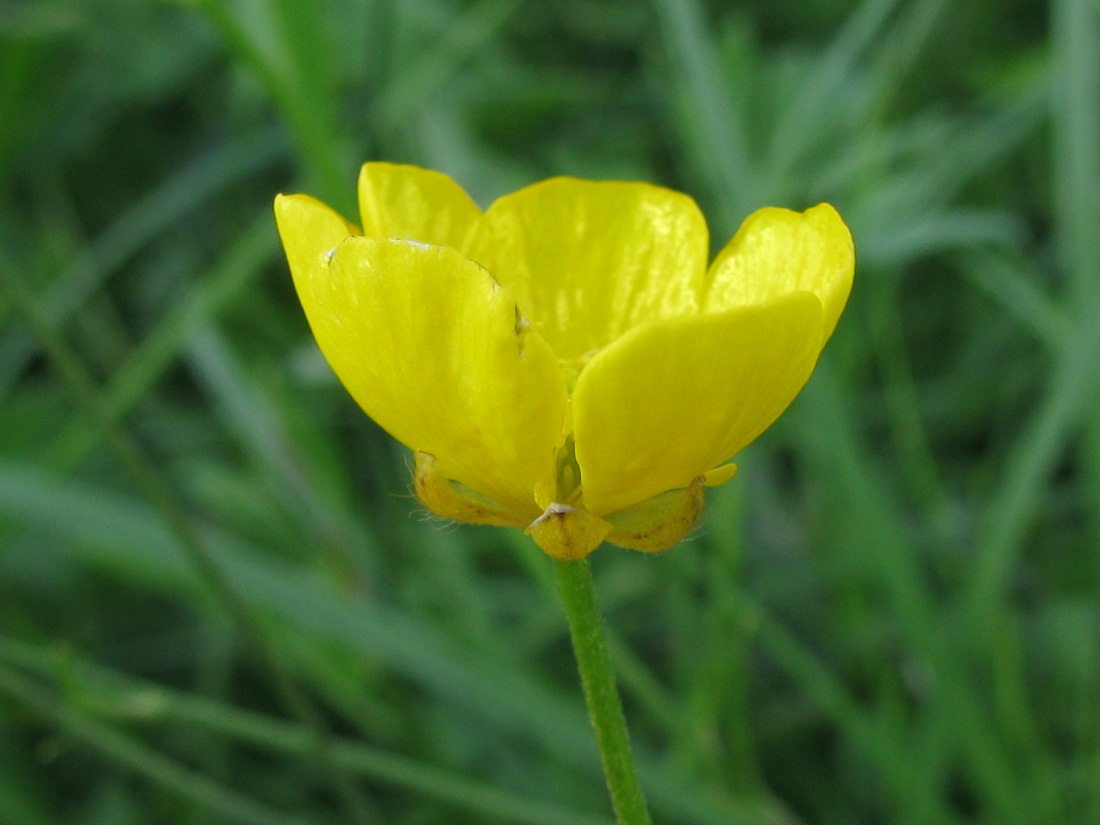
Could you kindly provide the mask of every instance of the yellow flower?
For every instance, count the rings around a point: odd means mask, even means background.
[[[483,213],[450,177],[411,166],[369,163],[362,168],[358,189],[361,229],[308,195],[278,196],[275,205],[277,223],[297,290],[318,345],[337,375],[367,414],[415,453],[414,489],[423,505],[443,518],[526,528],[543,550],[560,560],[582,558],[604,541],[652,552],[673,546],[693,528],[703,507],[704,487],[725,483],[737,469],[727,461],[776,420],[805,384],[847,301],[855,259],[850,233],[834,209],[825,203],[802,213],[767,207],[750,216],[708,269],[708,228],[694,201],[684,195],[649,184],[553,178],[500,198]]]

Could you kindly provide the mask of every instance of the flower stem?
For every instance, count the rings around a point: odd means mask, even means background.
[[[559,589],[567,617],[574,651],[606,779],[618,825],[650,825],[651,821],[636,771],[625,720],[605,639],[590,568],[586,559],[574,561],[555,561]]]

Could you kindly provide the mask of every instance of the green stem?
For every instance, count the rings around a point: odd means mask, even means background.
[[[606,779],[618,825],[650,825],[651,821],[636,771],[624,715],[604,635],[591,573],[587,560],[555,561],[559,589],[567,617],[575,656],[580,674],[591,721],[593,725]]]

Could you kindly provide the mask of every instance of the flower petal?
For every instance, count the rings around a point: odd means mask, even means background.
[[[708,241],[705,220],[690,197],[650,184],[588,181],[558,177],[523,189],[499,199],[489,207],[471,242],[470,253],[502,282],[514,288],[520,306],[563,360],[580,359],[601,348],[641,321],[695,312],[705,275]]]
[[[575,448],[586,509],[602,516],[623,510],[667,491],[688,487],[696,477],[708,473],[752,441],[781,414],[809,378],[823,345],[821,302],[811,293],[798,292],[759,306],[736,307],[716,314],[676,319],[635,329],[593,358],[580,374],[573,395]]]
[[[468,234],[482,212],[458,184],[442,173],[406,165],[374,162],[362,165],[358,187],[359,204],[364,236],[400,238],[463,249]]]
[[[311,273],[327,265],[325,256],[347,237],[360,234],[357,228],[325,204],[307,195],[277,195],[274,206],[277,227],[294,281],[311,277]]]
[[[561,445],[567,396],[554,353],[533,329],[525,328],[510,291],[499,286],[483,268],[451,248],[404,240],[352,237],[339,244],[326,265],[295,278],[298,293],[319,346],[337,375],[367,414],[407,447],[435,456],[437,473],[518,512],[538,515],[532,489],[555,474],[556,449]]]
[[[704,308],[707,312],[766,302],[775,297],[802,290],[818,295],[824,309],[824,340],[830,337],[849,296],[854,273],[854,248],[851,234],[834,208],[828,204],[821,204],[802,213],[771,207],[759,210],[746,219],[733,239],[719,254],[710,268]]]

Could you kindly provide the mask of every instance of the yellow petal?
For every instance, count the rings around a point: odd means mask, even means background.
[[[311,274],[327,265],[326,257],[341,241],[350,236],[360,234],[357,228],[328,206],[307,195],[277,195],[274,205],[276,223],[294,281],[311,278]]]
[[[735,236],[716,258],[708,274],[709,284],[704,304],[705,311],[718,311],[732,307],[762,303],[779,296],[802,290],[818,295],[824,309],[824,340],[830,337],[851,291],[854,268],[854,248],[851,234],[834,208],[827,204],[821,204],[802,213],[771,207],[759,210],[747,218]]]
[[[341,242],[326,264],[295,279],[298,293],[319,346],[338,376],[367,414],[406,446],[435,456],[439,473],[515,511],[537,515],[532,489],[555,474],[556,449],[561,445],[566,392],[553,351],[533,329],[525,328],[510,291],[499,286],[483,268],[451,248],[402,240],[354,237]]]
[[[358,187],[359,204],[364,236],[401,238],[462,249],[470,230],[481,215],[479,209],[460,186],[445,174],[412,166],[384,163],[367,163],[361,168]]]
[[[704,479],[700,475],[685,489],[667,492],[620,512],[607,516],[607,520],[612,526],[612,532],[607,536],[608,541],[619,546],[649,552],[659,552],[670,548],[677,544],[691,532],[701,516],[705,501],[705,490]]]
[[[691,197],[643,183],[597,182],[555,177],[501,198],[490,206],[473,236],[469,254],[492,271],[499,281],[514,288],[520,305],[563,360],[580,359],[602,347],[640,321],[696,311],[706,269],[708,238],[704,219]]]
[[[781,414],[809,378],[823,345],[821,303],[814,295],[800,291],[760,306],[737,307],[717,314],[677,319],[637,328],[602,351],[581,372],[573,394],[575,453],[580,470],[585,508],[600,516],[617,512],[669,490],[687,487],[696,477],[708,473],[752,441]]]
[[[737,464],[729,463],[718,467],[705,473],[703,476],[705,486],[710,487],[715,487],[720,486],[726,483],[734,477],[738,470]]]

